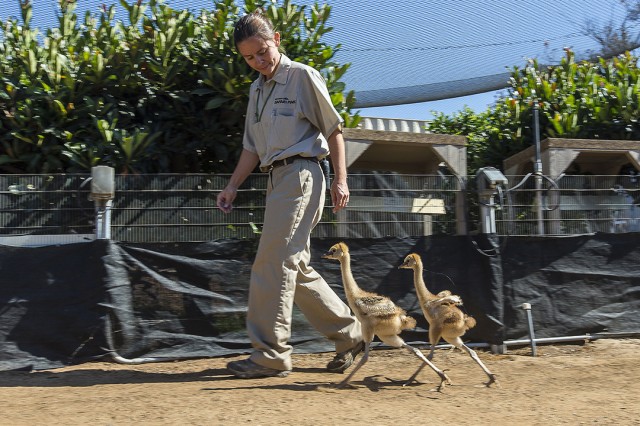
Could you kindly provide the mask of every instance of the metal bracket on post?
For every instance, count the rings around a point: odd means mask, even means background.
[[[94,200],[95,206],[96,230],[96,239],[111,239],[111,213],[112,201],[115,197],[115,176],[113,168],[106,166],[96,166],[92,167],[91,190],[90,198]]]
[[[508,180],[500,171],[493,167],[484,167],[479,169],[476,175],[480,201],[480,211],[482,230],[484,234],[496,234],[495,211],[497,206],[495,202],[496,187],[500,185],[508,185]]]

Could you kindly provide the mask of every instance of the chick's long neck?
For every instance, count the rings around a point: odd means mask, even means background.
[[[437,296],[433,294],[427,289],[423,276],[423,266],[421,262],[417,262],[416,267],[413,268],[414,276],[414,283],[418,297],[420,301],[421,305],[423,305],[427,302],[433,300],[437,298]]]
[[[361,291],[354,279],[350,265],[350,255],[346,252],[343,257],[340,261],[341,271],[345,293],[350,305],[352,305],[357,297],[360,295]]]

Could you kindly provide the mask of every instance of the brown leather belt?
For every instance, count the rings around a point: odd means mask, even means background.
[[[315,157],[307,157],[300,155],[296,155],[279,160],[275,160],[271,165],[267,166],[260,167],[260,171],[265,173],[269,172],[275,168],[293,163],[294,161],[302,159],[316,162],[320,161]]]

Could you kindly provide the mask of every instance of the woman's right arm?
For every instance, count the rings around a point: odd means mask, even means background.
[[[217,196],[217,207],[224,212],[227,213],[231,212],[233,206],[233,202],[236,197],[238,188],[253,171],[259,163],[259,158],[256,153],[243,149],[234,171],[227,185]]]

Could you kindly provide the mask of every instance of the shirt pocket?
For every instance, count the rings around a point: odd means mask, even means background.
[[[293,117],[295,114],[295,109],[291,107],[279,107],[273,109],[273,115],[277,117],[277,116],[286,117]]]
[[[297,118],[295,108],[280,107],[273,110],[272,123],[272,141],[277,149],[286,149],[299,142],[300,137],[299,135],[301,120]]]

